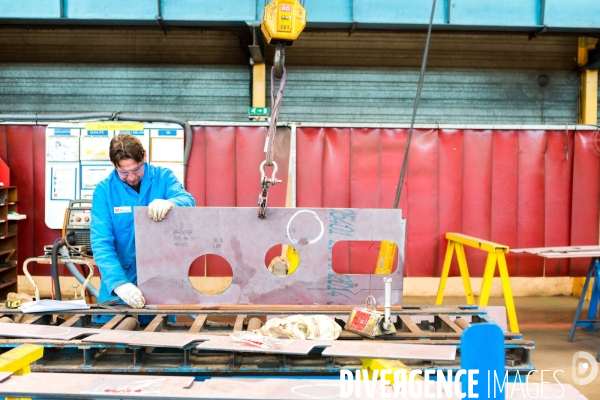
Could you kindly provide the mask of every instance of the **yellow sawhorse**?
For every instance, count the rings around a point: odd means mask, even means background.
[[[501,279],[510,328],[511,332],[519,332],[517,319],[509,278],[506,261],[505,254],[509,252],[509,247],[507,246],[458,233],[447,232],[446,237],[448,240],[448,245],[443,266],[440,282],[436,299],[436,305],[441,305],[443,298],[452,259],[453,253],[456,252],[459,267],[466,296],[467,304],[475,304],[474,297],[471,286],[469,272],[465,255],[464,245],[478,249],[488,253],[478,304],[480,306],[487,306],[489,298],[496,265],[497,263]]]
[[[15,375],[24,375],[31,372],[30,365],[39,359],[43,357],[43,352],[44,348],[41,346],[30,344],[25,344],[8,351],[0,356],[0,372],[9,372]],[[19,400],[15,398],[5,398],[8,400]]]

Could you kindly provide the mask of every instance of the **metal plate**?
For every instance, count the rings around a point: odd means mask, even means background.
[[[531,248],[511,249],[510,252],[515,253],[527,253],[550,258],[566,258],[583,257],[600,256],[600,246],[565,246],[561,247],[551,247]]]
[[[247,352],[271,354],[304,355],[308,355],[314,348],[324,348],[331,345],[335,341],[313,340],[290,340],[280,339],[285,345],[280,349],[267,349],[241,343],[236,343],[229,337],[219,337],[217,338],[213,338],[198,345],[197,349],[201,350]]]
[[[65,327],[42,325],[37,325],[10,323],[0,323],[0,336],[6,337],[29,338],[46,339],[71,340],[86,335],[91,335],[102,331],[99,329],[85,328]]]
[[[135,221],[138,285],[149,304],[362,304],[368,294],[373,294],[382,303],[384,290],[383,277],[393,276],[392,305],[401,303],[405,236],[405,223],[400,209],[315,209],[269,208],[266,220],[257,218],[257,208],[232,208],[184,207],[172,209],[165,220],[158,223],[147,218],[147,207],[135,207]],[[393,275],[341,275],[332,271],[332,248],[337,241],[376,241],[393,240],[399,247],[398,266]],[[233,280],[231,286],[221,294],[212,296],[199,293],[190,283],[188,276],[190,266],[195,259],[206,254],[216,254],[226,259],[233,269]],[[290,276],[278,277],[268,272],[264,262],[266,252],[275,244],[288,244],[295,247],[300,257],[299,269]]]
[[[450,361],[454,361],[456,357],[456,346],[448,345],[440,345],[398,344],[387,342],[359,341],[334,341],[333,345],[325,349],[322,354],[323,356],[346,357],[373,358],[391,359],[418,360]]]
[[[139,346],[142,347],[156,347],[183,348],[194,342],[209,340],[209,336],[205,335],[184,333],[164,332],[123,331],[103,330],[97,334],[83,339],[84,342],[101,343],[124,344],[133,347]]]
[[[133,375],[85,374],[66,373],[60,374],[60,380],[55,373],[31,373],[23,376],[12,376],[0,384],[0,392],[6,397],[44,397],[74,399],[90,398],[99,399],[154,399],[167,397],[171,399],[293,399],[334,399],[340,397],[340,379],[310,379],[212,378],[203,382],[195,381],[188,387],[190,378],[167,376],[144,378],[150,380],[167,379],[162,384],[158,393],[152,394],[130,393],[86,393],[99,378],[117,383],[130,382],[138,382],[141,377]],[[570,384],[546,384],[543,389],[549,398],[586,399]],[[512,387],[516,384],[507,383],[507,392],[513,394],[513,399],[524,399],[528,398],[523,392],[522,387]],[[371,398],[392,398],[393,386],[386,387],[386,395],[381,395],[378,385]],[[453,396],[446,397],[444,391],[439,399],[450,399],[457,398],[453,390]],[[424,388],[418,388],[416,393],[424,393]],[[356,391],[350,397],[355,398]]]
[[[388,341],[361,341],[335,340],[331,341],[321,340],[282,340],[286,344],[280,349],[264,349],[259,347],[237,343],[228,337],[221,337],[202,343],[196,347],[200,350],[213,350],[247,352],[256,352],[273,354],[308,355],[313,349],[324,348],[322,356],[349,357],[354,357],[415,360],[454,361],[456,357],[456,346],[446,345],[395,344]]]

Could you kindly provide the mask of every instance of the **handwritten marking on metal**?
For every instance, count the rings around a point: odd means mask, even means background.
[[[332,247],[337,241],[376,241],[387,240],[395,242],[399,248],[398,267],[393,274],[392,303],[399,304],[401,300],[405,238],[405,222],[399,209],[312,209],[270,208],[268,219],[257,219],[255,208],[238,208],[184,207],[172,209],[163,221],[155,222],[147,218],[146,207],[135,207],[135,221],[138,285],[149,304],[321,304],[357,305],[363,303],[367,294],[373,294],[379,302],[383,302],[383,274],[372,280],[372,275],[337,275],[332,268]],[[231,286],[221,294],[212,296],[199,293],[191,284],[188,277],[190,266],[195,259],[206,254],[220,255],[232,266],[233,278]],[[300,263],[295,273],[285,277],[278,277],[268,272],[264,264],[265,255],[272,246],[282,243],[292,245],[298,252]]]
[[[314,215],[314,216],[320,224],[320,228],[321,228],[319,235],[315,238],[308,241],[308,244],[313,244],[319,241],[322,237],[324,233],[324,227],[323,223],[319,218],[316,213],[310,210],[301,210],[292,216],[287,225],[286,230],[287,236],[289,239],[293,244],[297,244],[298,242],[297,240],[291,237],[290,232],[290,226],[295,217],[299,214],[304,213],[310,213]]]
[[[101,329],[85,328],[76,328],[74,327],[68,328],[44,325],[35,325],[11,323],[0,323],[0,336],[24,338],[52,339],[63,340],[71,340],[84,335],[89,335],[101,332]]]

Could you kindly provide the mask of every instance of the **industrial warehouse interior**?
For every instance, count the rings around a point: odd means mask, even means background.
[[[600,3],[596,0],[531,0],[498,2],[467,0],[155,0],[0,0],[0,399],[332,399],[435,398],[526,399],[533,398],[600,399],[600,130],[599,117]]]

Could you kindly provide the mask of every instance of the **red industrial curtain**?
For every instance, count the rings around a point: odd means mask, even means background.
[[[449,231],[460,232],[515,247],[527,247],[598,244],[599,158],[594,151],[594,131],[416,129],[413,135],[407,175],[400,204],[408,224],[405,267],[406,276],[438,276],[446,245],[444,234]],[[297,207],[392,207],[406,143],[407,129],[337,128],[297,128]],[[264,158],[263,149],[266,127],[194,127],[194,140],[187,173],[187,188],[195,198],[198,206],[233,206],[256,207],[260,186],[259,164]],[[11,184],[19,188],[19,212],[27,215],[27,219],[19,222],[19,265],[27,258],[41,254],[45,245],[52,244],[61,233],[46,227],[44,222],[45,148],[45,126],[0,126],[0,155],[11,168]],[[586,261],[545,260],[527,255],[508,255],[510,276],[583,276],[587,269]],[[275,159],[279,165],[278,177],[285,182],[269,189],[269,206],[285,206],[290,142],[289,129],[280,129],[275,142]],[[364,262],[361,251],[349,250],[350,257],[341,257],[334,266],[337,272],[372,273],[375,266]],[[467,255],[474,276],[481,276],[485,264],[484,255],[469,251]],[[227,267],[211,262],[206,274],[210,276],[228,276]],[[33,274],[49,275],[49,267],[37,265]],[[452,274],[458,274],[457,267],[453,266]]]

